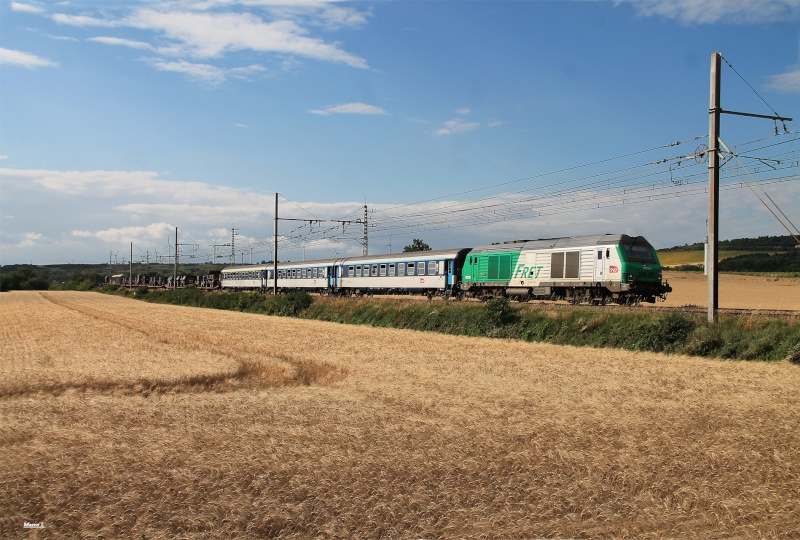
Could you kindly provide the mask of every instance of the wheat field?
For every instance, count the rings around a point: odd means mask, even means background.
[[[787,363],[747,363],[459,337],[150,304],[92,293],[62,292],[13,292],[0,295],[3,346],[0,364],[0,538],[610,538],[800,538],[800,366]],[[41,529],[24,529],[24,523],[43,524]]]

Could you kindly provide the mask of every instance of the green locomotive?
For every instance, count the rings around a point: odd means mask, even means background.
[[[537,298],[544,299],[555,299],[602,304],[609,303],[655,302],[657,298],[664,299],[672,289],[668,283],[662,282],[662,269],[655,250],[642,236],[632,237],[621,233],[589,236],[514,241],[473,248],[467,255],[463,265],[459,294],[481,298],[504,296],[525,300]]]

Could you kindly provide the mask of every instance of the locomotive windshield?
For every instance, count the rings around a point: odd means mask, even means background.
[[[653,263],[657,263],[652,247],[646,243],[625,243],[621,245],[624,250],[626,258],[630,262]]]

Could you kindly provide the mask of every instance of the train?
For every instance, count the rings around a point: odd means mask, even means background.
[[[662,269],[655,249],[644,237],[621,234],[597,235],[511,241],[474,247],[337,258],[296,262],[279,262],[277,266],[277,289],[279,293],[301,290],[326,295],[354,296],[384,294],[413,294],[461,299],[470,298],[487,299],[501,297],[522,301],[536,299],[569,301],[575,303],[608,304],[652,303],[664,299],[672,289],[668,282],[662,281]],[[274,263],[257,265],[232,266],[222,269],[219,288],[230,291],[253,291],[268,292],[276,289]]]

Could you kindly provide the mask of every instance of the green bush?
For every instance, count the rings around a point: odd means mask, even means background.
[[[485,306],[486,316],[490,325],[499,326],[503,326],[515,323],[519,320],[518,312],[511,304],[507,298],[501,297],[489,299]]]

